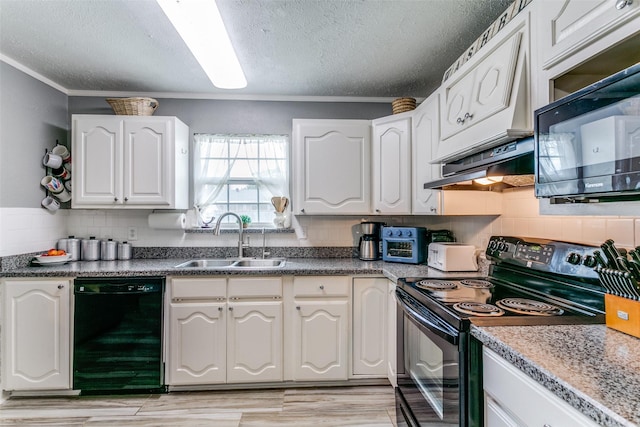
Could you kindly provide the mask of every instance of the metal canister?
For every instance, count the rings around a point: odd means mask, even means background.
[[[81,258],[81,240],[73,236],[69,236],[67,240],[67,250],[66,248],[67,253],[71,255],[71,261],[79,261]]]
[[[69,238],[65,238],[58,240],[57,245],[57,250],[65,250],[71,257],[71,261],[77,261],[81,259],[81,248],[80,239],[75,238],[75,236],[71,235],[67,237]]]
[[[121,260],[127,260],[131,259],[132,255],[132,245],[125,241],[121,242],[123,243],[118,243],[118,259]]]
[[[99,239],[97,241],[93,235],[88,239],[82,239],[81,244],[81,250],[82,260],[90,261],[99,260],[100,258],[100,250],[101,248]]]
[[[117,257],[117,242],[113,241],[113,239],[109,239],[101,241],[101,245],[100,256],[102,260],[115,260]]]

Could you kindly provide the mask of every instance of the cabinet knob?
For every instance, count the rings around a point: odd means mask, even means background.
[[[64,289],[65,286],[62,284],[60,284],[56,287],[59,289]]]
[[[301,213],[305,213],[305,209],[303,209],[305,208],[301,209]]]
[[[301,310],[301,307],[300,306],[296,306],[296,310],[299,310],[297,311]]]
[[[379,213],[382,211],[379,209],[374,210],[378,213]]]
[[[436,211],[437,213],[437,209],[436,207],[432,207],[431,206],[430,211],[435,213]]]
[[[118,202],[118,198],[116,196],[114,199],[114,202]]]
[[[125,197],[124,200],[126,203],[128,201],[128,197]]]
[[[616,9],[621,10],[627,6],[629,6],[633,4],[633,0],[617,0],[616,3]]]
[[[320,290],[324,290],[324,285],[320,285],[319,288]]]
[[[218,310],[221,311],[224,309],[222,307],[218,307]]]
[[[229,311],[233,311],[233,307],[229,307]]]

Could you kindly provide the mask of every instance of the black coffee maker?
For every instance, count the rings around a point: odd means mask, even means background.
[[[360,229],[361,235],[359,243],[359,259],[364,260],[377,260],[381,259],[380,240],[381,242],[380,236],[381,230],[384,223],[376,222],[362,222],[360,225]]]

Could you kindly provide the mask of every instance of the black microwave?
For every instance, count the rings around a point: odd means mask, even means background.
[[[640,200],[640,63],[626,69],[535,111],[535,196],[542,198],[552,198],[552,202],[586,202],[626,200]]]

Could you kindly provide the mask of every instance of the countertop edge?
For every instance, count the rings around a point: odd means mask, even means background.
[[[485,327],[471,325],[471,335],[477,339],[485,346],[494,351],[514,366],[558,397],[582,413],[601,425],[609,427],[637,427],[637,425],[625,419],[601,403],[577,389],[568,384],[553,373],[541,367],[524,355],[514,349],[504,342],[487,331]]]

